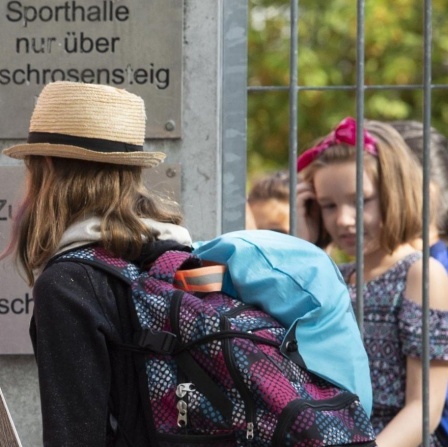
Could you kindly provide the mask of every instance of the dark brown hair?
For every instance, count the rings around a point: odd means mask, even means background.
[[[278,171],[274,173],[261,178],[256,181],[251,188],[248,195],[248,199],[249,204],[260,201],[265,201],[271,199],[275,199],[282,202],[289,202],[289,175],[287,171]]]

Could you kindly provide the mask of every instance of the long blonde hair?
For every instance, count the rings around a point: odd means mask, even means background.
[[[34,270],[43,267],[56,251],[65,230],[75,222],[89,217],[96,216],[101,218],[101,245],[115,255],[131,260],[136,258],[140,253],[144,239],[151,242],[156,237],[144,224],[140,218],[148,217],[163,222],[179,224],[182,220],[178,205],[172,201],[163,199],[147,190],[142,183],[142,168],[134,166],[125,166],[52,157],[28,156],[25,161],[27,168],[27,186],[25,196],[18,209],[10,243],[1,258],[15,252],[16,262],[23,271],[30,285],[34,284]]]

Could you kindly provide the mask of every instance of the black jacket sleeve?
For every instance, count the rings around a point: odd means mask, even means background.
[[[71,262],[66,262],[53,265],[43,272],[36,282],[33,292],[34,298],[34,312],[31,327],[31,335],[38,367],[42,410],[44,447],[95,447],[108,445],[108,423],[112,372],[110,346],[114,341],[121,341],[119,317],[116,310],[114,294],[109,285],[107,275],[82,264]]]

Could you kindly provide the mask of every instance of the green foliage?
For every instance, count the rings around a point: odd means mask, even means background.
[[[298,49],[299,64],[298,75],[300,90],[298,94],[298,126],[299,152],[309,146],[317,138],[327,133],[344,116],[356,114],[357,40],[357,3],[353,0],[299,0]],[[376,119],[423,119],[423,89],[410,87],[423,83],[424,74],[424,6],[421,0],[365,0],[364,51],[365,117]],[[284,168],[288,163],[289,133],[289,100],[290,4],[290,0],[250,0],[250,16],[248,49],[249,61],[248,86],[281,86],[287,89],[272,91],[250,91],[248,102],[248,141],[249,179],[261,171]],[[444,134],[448,133],[448,13],[445,0],[432,0],[432,83],[447,87],[432,89],[432,125]]]

